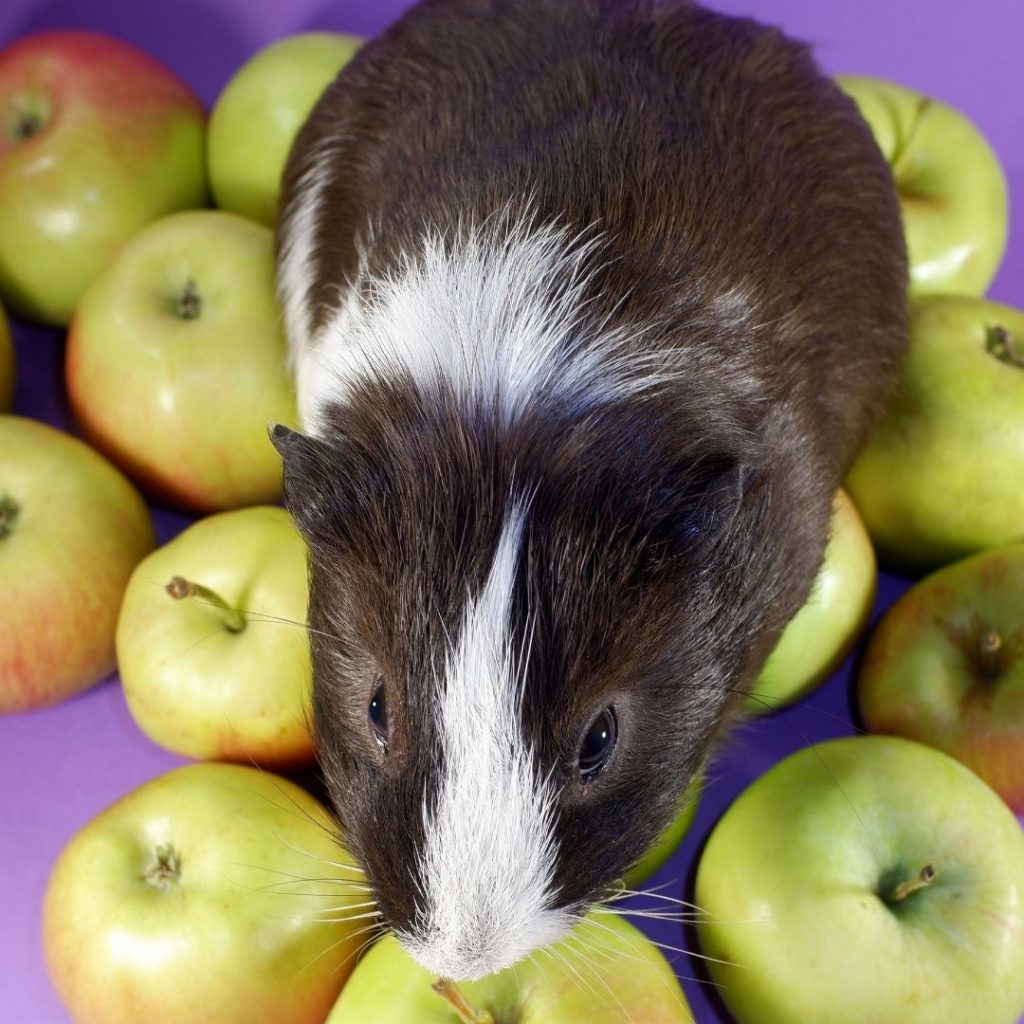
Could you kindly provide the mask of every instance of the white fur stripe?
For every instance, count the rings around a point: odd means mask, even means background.
[[[418,252],[406,255],[398,267],[382,278],[358,281],[333,317],[299,358],[315,363],[315,372],[299,370],[299,397],[306,429],[316,430],[317,410],[326,402],[344,402],[363,381],[408,374],[427,395],[443,382],[464,398],[496,404],[505,422],[513,422],[538,395],[547,395],[573,410],[625,397],[669,380],[671,354],[640,350],[637,331],[628,334],[591,321],[585,301],[589,266],[602,240],[594,234],[585,241],[554,225],[535,226],[529,217],[510,224],[507,212],[453,238],[436,233],[425,233]]]
[[[554,833],[556,795],[548,781],[538,777],[520,725],[521,663],[513,651],[509,633],[511,595],[525,519],[525,508],[519,503],[510,509],[486,583],[476,598],[467,605],[457,646],[449,654],[439,706],[444,768],[435,810],[424,809],[426,834],[420,865],[422,931],[398,936],[413,956],[431,971],[447,978],[470,979],[497,971],[565,935],[573,921],[567,913],[550,909],[552,883],[557,854]]]

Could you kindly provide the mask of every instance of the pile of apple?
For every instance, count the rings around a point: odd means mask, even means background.
[[[200,762],[169,773],[130,793],[72,838],[53,869],[44,910],[44,945],[52,980],[76,1022],[155,1020],[507,1024],[529,1020],[683,1022],[692,1018],[672,971],[655,947],[616,914],[597,911],[552,956],[463,987],[428,977],[381,929],[370,891],[325,809],[299,785],[269,772],[312,761],[305,546],[279,501],[281,472],[266,427],[296,417],[274,287],[273,229],[280,173],[293,137],[324,86],[357,50],[358,40],[327,32],[289,38],[258,53],[227,85],[208,120],[195,95],[167,68],[117,39],[68,31],[24,38],[0,54],[0,298],[19,316],[67,329],[65,387],[84,441],[39,422],[4,414],[14,398],[14,349],[0,313],[0,714],[44,707],[84,690],[118,669],[130,713],[153,741]],[[913,341],[900,394],[835,499],[831,539],[814,589],[744,700],[753,715],[793,702],[830,675],[863,635],[874,598],[877,551],[890,564],[920,568],[955,562],[910,590],[872,635],[858,675],[861,710],[868,728],[911,738],[857,737],[802,750],[758,779],[717,824],[698,869],[699,936],[726,1002],[744,1024],[900,1022],[1011,1024],[1024,1009],[1024,836],[1010,810],[1024,810],[1024,543],[1024,382],[1024,314],[983,300],[1007,241],[1007,187],[997,159],[975,128],[954,110],[886,82],[848,77],[840,83],[858,104],[897,177],[912,268]],[[624,882],[635,888],[672,854],[693,817],[699,783],[686,795],[676,821]],[[158,550],[149,514],[145,498],[204,517]]]

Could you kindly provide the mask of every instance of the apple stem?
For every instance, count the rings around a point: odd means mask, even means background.
[[[5,496],[0,496],[0,540],[4,539],[12,533],[18,517],[19,511],[19,507],[9,498]]]
[[[454,983],[446,979],[438,978],[432,982],[432,989],[447,1001],[464,1024],[495,1024],[494,1018],[490,1012],[485,1010],[481,1011],[477,1010],[470,1005]]]
[[[1000,656],[1003,646],[1002,636],[995,629],[988,629],[979,636],[977,657],[980,670],[987,676],[996,676],[1000,669]]]
[[[14,138],[19,141],[24,141],[32,138],[42,130],[43,120],[37,113],[25,111],[19,114],[15,120],[13,132]]]
[[[181,863],[176,850],[169,844],[161,844],[156,849],[156,862],[148,868],[143,877],[146,883],[162,891],[167,891],[171,884],[177,881],[180,875]]]
[[[1024,354],[1017,349],[1015,338],[1007,328],[997,325],[987,327],[985,347],[987,352],[1008,365],[1024,368]]]
[[[886,899],[886,903],[890,904],[900,902],[913,893],[932,884],[937,876],[935,868],[929,863],[924,866],[914,878],[900,883],[893,888]]]
[[[199,317],[202,309],[202,301],[194,280],[190,277],[186,282],[183,290],[176,300],[175,307],[176,314],[182,319],[191,320]]]
[[[175,575],[165,587],[166,592],[176,600],[193,597],[215,608],[222,613],[226,628],[229,632],[236,633],[242,632],[246,625],[246,620],[243,612],[230,606],[216,593],[203,585]]]

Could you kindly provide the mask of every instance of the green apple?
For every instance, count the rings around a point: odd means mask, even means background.
[[[627,871],[624,877],[623,886],[627,893],[636,890],[637,886],[651,877],[672,857],[690,828],[696,813],[704,782],[704,774],[702,770],[684,791],[675,818],[638,862]]]
[[[2,308],[0,308],[0,413],[8,411],[13,403],[15,389],[15,355],[10,330]]]
[[[798,750],[755,781],[730,807],[714,829],[697,868],[696,901],[703,911],[698,927],[700,944],[721,995],[740,1024],[966,1024],[1015,1024],[1024,1008],[1024,831],[999,797],[965,766],[937,750],[900,738],[856,735]]]
[[[207,139],[207,156],[210,185],[218,207],[273,226],[276,220],[281,177],[294,139],[319,97],[360,46],[363,40],[339,33],[315,32],[286,37],[259,51],[233,76],[219,97],[210,116]]]
[[[121,40],[90,32],[56,30],[19,39],[0,53],[0,294],[23,315],[55,325],[66,325],[87,284],[130,236],[150,220],[173,211],[206,204],[204,153],[205,114],[199,100],[178,77],[157,61]]]
[[[911,342],[898,393],[845,482],[883,559],[906,567],[933,567],[984,549],[1024,540],[1024,319],[1024,312],[972,297],[931,297],[912,303]]]
[[[200,520],[142,561],[129,580],[117,626],[117,658],[127,704],[137,723],[151,739],[174,752],[193,758],[244,761],[282,767],[312,760],[313,749],[307,726],[311,712],[311,664],[305,627],[308,595],[306,548],[288,513],[280,507],[254,507],[211,516]]]
[[[593,911],[570,936],[547,951],[482,980],[455,985],[439,981],[409,957],[392,935],[381,940],[363,957],[327,1020],[327,1024],[502,1024],[691,1024],[693,1019],[674,974],[656,947],[618,915]]]
[[[66,357],[66,376],[71,405],[87,437],[156,499],[200,513],[276,501],[281,493],[280,460],[267,435],[268,422],[295,422],[295,392],[286,368],[286,348],[274,283],[273,237],[270,229],[232,214],[215,211],[193,211],[170,215],[144,228],[87,290],[70,326]]]
[[[835,495],[829,538],[822,563],[807,601],[788,624],[743,704],[748,712],[758,714],[769,712],[802,697],[832,674],[849,653],[866,625],[873,605],[877,576],[876,560],[873,547],[860,515],[847,494],[840,488]]]
[[[883,616],[867,647],[858,676],[858,695],[862,718],[870,731],[904,736],[933,746],[965,763],[1004,798],[1017,815],[1024,815],[1024,552],[1024,544],[984,552],[935,572],[905,593]]]
[[[1008,190],[1004,172],[994,151],[976,126],[959,111],[932,98],[885,80],[864,76],[839,75],[835,82],[854,100],[893,171],[901,203],[910,264],[911,294],[959,293],[982,296],[998,270],[1008,239]]]
[[[50,978],[76,1024],[199,1024],[318,1024],[323,1021],[353,966],[366,921],[372,918],[361,875],[334,837],[332,820],[322,806],[299,786],[267,772],[239,765],[199,764],[178,768],[143,785],[93,819],[69,841],[51,872],[43,909],[43,941]]]
[[[28,710],[52,704],[89,687],[111,674],[115,666],[114,632],[122,596],[131,572],[155,543],[149,512],[137,491],[112,465],[82,442],[43,423],[10,415],[0,415],[0,704],[0,713]]]

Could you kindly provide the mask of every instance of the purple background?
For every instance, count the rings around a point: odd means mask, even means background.
[[[48,868],[74,831],[126,791],[181,762],[150,743],[131,721],[115,679],[50,710],[0,719],[0,1021],[16,1024],[57,1024],[68,1020],[48,983],[39,949],[39,911]],[[716,8],[773,22],[814,43],[826,70],[877,74],[930,93],[961,108],[986,132],[1006,166],[1013,197],[1024,196],[1024,63],[1019,52],[1024,30],[1024,5],[1018,0],[859,0],[854,4],[820,0],[717,0]],[[169,63],[209,104],[235,69],[258,48],[281,35],[322,27],[370,35],[410,5],[402,0],[148,0],[4,0],[0,7],[0,45],[36,29],[56,27],[92,28],[119,35]],[[666,891],[679,896],[691,882],[696,856],[715,819],[741,788],[781,757],[807,742],[854,731],[848,664],[802,707],[791,709],[741,730],[716,768],[691,833],[671,862],[652,883],[672,883]],[[14,325],[20,368],[16,411],[67,425],[59,382],[60,339],[55,333]],[[990,296],[1024,307],[1024,242],[1013,220],[1009,252]],[[709,1001],[709,986],[683,982],[700,1024],[729,1020]],[[694,937],[662,923],[644,929],[669,946],[692,945]],[[876,614],[906,586],[903,581],[883,575]],[[169,538],[187,520],[159,510],[155,516],[162,540]],[[676,969],[682,978],[701,974],[698,962],[687,956],[675,956]]]

